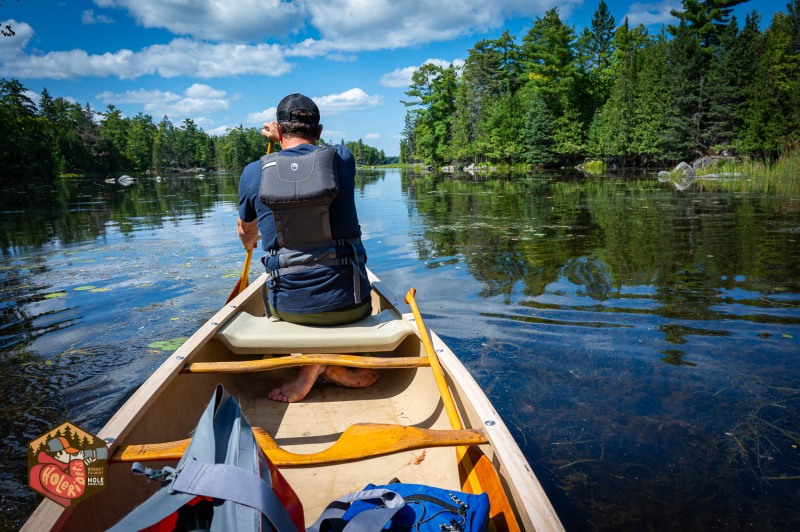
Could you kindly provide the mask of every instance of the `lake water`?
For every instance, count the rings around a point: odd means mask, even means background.
[[[371,268],[399,295],[413,286],[428,324],[453,348],[486,391],[518,441],[568,530],[800,529],[800,199],[696,189],[680,191],[650,175],[590,177],[574,174],[535,174],[485,178],[424,176],[394,170],[360,171],[357,201]],[[169,353],[157,343],[187,337],[222,305],[239,274],[245,256],[235,236],[238,175],[210,174],[204,179],[174,176],[160,181],[144,176],[130,187],[89,180],[60,180],[53,184],[4,185],[0,199],[0,421],[4,444],[0,448],[0,528],[16,529],[39,500],[26,486],[26,443],[65,420],[96,432]],[[253,260],[252,278],[261,264]]]

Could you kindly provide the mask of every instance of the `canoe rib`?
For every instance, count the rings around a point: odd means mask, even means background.
[[[268,371],[288,367],[317,364],[343,366],[357,368],[373,368],[380,369],[403,368],[426,367],[430,365],[429,361],[422,357],[377,357],[330,354],[298,354],[267,359],[247,361],[219,362],[204,362],[188,364],[181,373],[244,373]]]
[[[277,467],[291,467],[340,463],[431,447],[480,445],[488,442],[482,431],[469,429],[459,430],[437,430],[408,426],[384,424],[354,424],[347,428],[333,445],[320,452],[308,454],[296,454],[281,448],[265,430],[254,427],[253,432],[261,448]],[[109,459],[109,463],[115,463],[180,460],[191,440],[187,439],[178,441],[153,444],[129,445],[119,447]]]

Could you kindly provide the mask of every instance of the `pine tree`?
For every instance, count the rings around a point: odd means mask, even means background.
[[[796,143],[800,133],[800,0],[792,0],[788,6],[788,13],[776,13],[769,28],[765,31],[761,40],[754,83],[749,94],[744,121],[744,132],[739,145],[743,151],[751,153],[763,153],[777,155],[791,143]]]
[[[579,67],[584,73],[588,82],[588,92],[592,99],[592,115],[606,101],[609,96],[614,77],[612,69],[613,64],[615,28],[615,20],[604,0],[600,0],[592,19],[590,27],[584,28],[576,43],[577,60]]]
[[[524,127],[525,139],[525,146],[524,157],[525,161],[535,166],[544,167],[551,165],[556,161],[553,150],[553,116],[543,98],[540,94],[534,94],[529,103]]]
[[[455,66],[450,65],[447,69],[430,63],[426,63],[413,74],[411,87],[404,94],[416,99],[402,103],[408,106],[418,106],[422,108],[413,110],[413,135],[415,154],[423,159],[426,163],[438,165],[445,161],[451,150],[451,127],[455,109],[455,98],[457,78]]]
[[[671,106],[667,112],[666,128],[662,140],[669,157],[676,160],[703,154],[708,147],[703,144],[702,135],[709,87],[707,85],[706,59],[701,48],[699,36],[682,21],[678,28],[674,30],[674,38],[668,43],[667,52],[668,70],[666,74],[668,93]]]
[[[743,119],[748,92],[755,82],[755,68],[758,51],[756,46],[759,36],[758,17],[755,13],[746,19],[745,28],[740,33],[735,16],[719,36],[719,44],[715,46],[708,73],[708,109],[705,120],[707,125],[702,133],[703,144],[710,146],[730,146],[743,129]]]
[[[734,7],[750,0],[682,0],[684,11],[672,10],[671,14],[680,20],[680,24],[685,24],[692,34],[698,37],[702,48],[710,55],[713,47],[719,43],[719,38],[729,24],[731,15]],[[670,26],[670,31],[676,36],[679,26]]]
[[[587,124],[591,116],[591,105],[587,105],[586,84],[578,69],[573,47],[575,36],[573,29],[563,24],[555,8],[548,11],[543,18],[537,19],[528,33],[523,37],[522,58],[530,89],[540,92],[554,117],[555,129],[554,151],[563,157],[569,158],[578,156],[585,147]]]

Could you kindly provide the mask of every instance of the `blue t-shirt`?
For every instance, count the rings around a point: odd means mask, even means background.
[[[279,311],[301,314],[319,313],[351,307],[366,301],[370,296],[370,287],[363,262],[360,267],[361,301],[355,302],[353,269],[351,265],[323,266],[283,275],[270,281],[269,302]],[[333,238],[360,238],[361,232],[355,205],[355,162],[352,154],[345,146],[338,145],[334,147],[339,183],[339,194],[330,206],[331,231]],[[244,222],[258,221],[258,227],[262,240],[262,249],[267,252],[279,250],[272,210],[259,200],[259,190],[261,179],[261,160],[248,164],[241,174],[239,188],[239,216]],[[293,148],[282,150],[280,156],[295,156],[311,153],[318,148],[309,144],[303,144]],[[261,262],[273,269],[278,265],[269,262],[277,257],[263,257]],[[366,255],[362,245],[358,245],[356,251],[362,255]]]

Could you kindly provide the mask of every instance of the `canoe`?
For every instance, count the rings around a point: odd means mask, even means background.
[[[109,444],[107,488],[68,510],[45,498],[30,517],[22,530],[104,530],[152,495],[161,485],[131,473],[130,461],[153,460],[148,467],[172,466],[179,459],[204,408],[220,383],[238,400],[262,448],[297,493],[303,505],[307,527],[314,522],[329,502],[370,483],[385,484],[395,477],[405,483],[425,484],[465,492],[464,474],[469,465],[455,449],[470,448],[469,458],[482,457],[500,484],[485,491],[509,502],[504,514],[498,514],[493,499],[493,521],[497,529],[564,530],[561,523],[529,464],[493,406],[455,354],[433,332],[428,336],[453,401],[440,394],[432,367],[412,310],[369,272],[373,288],[373,314],[362,322],[336,327],[306,327],[265,318],[260,288],[267,278],[264,274],[204,324],[147,379],[97,434]],[[289,378],[299,364],[320,363],[380,368],[381,379],[369,388],[349,389],[327,384],[317,384],[303,400],[289,405],[268,400],[266,392]],[[452,431],[446,404],[453,405],[463,427]]]

